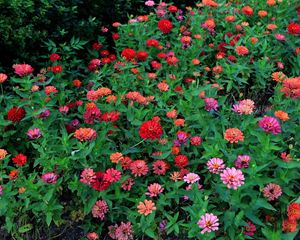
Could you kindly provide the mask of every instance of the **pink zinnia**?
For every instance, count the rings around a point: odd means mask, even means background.
[[[41,176],[41,178],[44,183],[51,184],[56,184],[57,179],[58,177],[55,173],[51,172],[47,173],[46,173]]]
[[[279,198],[282,194],[282,190],[280,186],[276,184],[272,183],[270,183],[265,187],[263,189],[263,193],[264,197],[265,197],[269,200],[267,201],[272,201]]]
[[[31,74],[34,70],[29,64],[14,64],[13,67],[15,71],[16,74],[22,77],[23,76]]]
[[[120,226],[117,227],[115,231],[115,239],[120,240],[129,240],[133,239],[133,235],[132,234],[133,232],[131,222],[129,222],[125,223],[121,222]]]
[[[89,168],[87,168],[82,171],[81,176],[80,182],[84,183],[85,184],[91,185],[95,180],[96,179],[96,175],[93,169]]]
[[[241,170],[238,170],[234,168],[226,168],[220,175],[221,179],[225,185],[226,184],[227,184],[227,188],[231,189],[232,188],[236,190],[239,187],[244,184],[244,182],[243,180],[245,179],[243,174]]]
[[[166,172],[169,168],[169,164],[162,160],[158,160],[154,162],[153,165],[153,173],[157,175],[165,175]]]
[[[130,191],[132,186],[134,185],[134,180],[131,178],[126,179],[124,182],[123,182],[121,186],[123,190],[128,191]]]
[[[205,110],[208,111],[217,111],[218,105],[218,101],[213,98],[206,98],[204,99],[205,103]]]
[[[150,184],[148,187],[148,192],[145,194],[151,197],[156,197],[161,193],[162,193],[164,189],[161,185],[157,183],[152,183],[154,184]]]
[[[270,133],[277,134],[281,132],[281,127],[278,121],[274,118],[269,116],[264,116],[258,123],[259,127],[261,127],[265,132]]]
[[[191,184],[196,182],[200,180],[200,178],[198,174],[193,173],[190,173],[186,174],[183,178],[183,179],[186,183]]]
[[[243,168],[247,168],[249,167],[250,157],[251,156],[245,155],[239,155],[235,161],[234,163],[236,168],[240,169]]]
[[[210,213],[206,213],[205,215],[201,216],[201,217],[197,224],[199,225],[199,227],[203,229],[201,232],[201,234],[204,234],[206,232],[217,231],[219,228],[219,221],[218,217]]]
[[[190,141],[191,145],[198,146],[201,144],[202,140],[200,136],[195,136],[191,138]]]
[[[105,215],[108,211],[108,206],[105,200],[98,200],[95,204],[92,209],[92,214],[94,218],[100,218],[102,220],[104,219]]]
[[[27,134],[28,138],[32,140],[40,138],[42,134],[39,128],[35,128],[33,129],[29,129],[27,132]]]
[[[107,169],[104,175],[104,181],[110,182],[113,183],[111,182],[115,182],[119,181],[122,175],[120,171],[112,168],[108,168],[110,169]]]
[[[92,124],[96,122],[94,121],[101,121],[101,111],[97,108],[96,107],[94,108],[88,109],[84,112],[83,117],[85,121],[88,124]]]
[[[213,158],[211,159],[207,162],[207,166],[210,172],[217,174],[221,173],[224,169],[225,168],[224,161],[222,159],[218,158]]]
[[[149,0],[145,2],[145,5],[151,7],[155,5],[155,2],[151,0]]]
[[[135,160],[137,161],[133,161],[130,166],[130,169],[132,173],[135,177],[139,176],[146,175],[149,169],[147,163],[143,160]]]
[[[253,236],[256,230],[256,226],[252,223],[253,222],[247,221],[247,225],[244,230],[244,234],[251,237]]]
[[[8,76],[6,74],[2,73],[0,73],[0,84],[1,84],[7,80]]]
[[[248,114],[246,115],[253,113],[253,111],[255,108],[254,102],[253,101],[249,99],[245,99],[245,100],[240,101],[236,104],[234,104],[232,109],[233,111],[238,113],[241,114]]]

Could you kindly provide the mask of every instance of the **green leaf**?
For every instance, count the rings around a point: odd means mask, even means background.
[[[242,209],[236,216],[234,222],[234,223],[236,226],[240,226],[240,223],[244,215],[244,211]]]
[[[33,225],[31,224],[27,224],[23,226],[18,229],[19,233],[24,233],[30,231],[33,227]]]
[[[267,209],[274,211],[277,211],[272,205],[268,203],[265,199],[260,198],[258,199],[257,200],[254,206],[254,209],[264,208]]]
[[[153,239],[157,239],[156,238],[154,231],[152,229],[148,228],[147,230],[146,228],[145,234]]]
[[[49,227],[50,225],[52,220],[52,216],[53,216],[52,212],[47,212],[46,215],[46,222]]]

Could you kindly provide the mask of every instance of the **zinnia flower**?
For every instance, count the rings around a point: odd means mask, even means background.
[[[144,139],[155,140],[155,139],[159,139],[163,132],[161,125],[157,122],[153,120],[151,120],[144,122],[141,126],[139,132],[140,137]]]
[[[282,191],[280,186],[276,184],[272,183],[270,183],[265,187],[263,189],[263,193],[264,197],[265,197],[269,200],[267,201],[272,201],[279,198],[282,194]]]
[[[242,132],[242,131],[237,128],[231,128],[227,129],[224,133],[224,139],[230,142],[231,143],[238,143],[238,141],[244,141],[244,136]]]
[[[212,98],[206,98],[204,99],[205,103],[205,110],[208,111],[217,111],[218,105],[218,101],[216,99]]]
[[[94,205],[92,209],[92,214],[94,218],[100,218],[102,220],[104,219],[105,215],[108,211],[108,206],[105,200],[98,200]]]
[[[282,224],[282,230],[285,232],[296,232],[297,230],[297,221],[293,220],[287,219],[283,221]]]
[[[247,221],[247,225],[244,230],[244,234],[251,237],[253,236],[256,230],[256,226],[252,223],[253,222]]]
[[[293,220],[298,221],[296,220],[300,219],[300,204],[295,202],[294,202],[288,206],[287,211],[288,218],[291,220]]]
[[[172,22],[166,19],[163,19],[158,22],[158,26],[159,30],[165,34],[169,33],[173,29],[173,25]]]
[[[279,119],[283,121],[285,121],[289,120],[289,116],[288,113],[287,113],[283,111],[279,110],[280,111],[275,111],[274,115]]]
[[[44,183],[51,184],[56,184],[57,179],[58,177],[55,173],[51,172],[47,173],[46,173],[41,176],[41,178]]]
[[[151,201],[153,200],[144,200],[144,202],[139,202],[138,207],[137,205],[138,211],[139,213],[144,215],[146,216],[150,214],[155,210],[156,210],[155,204]]]
[[[123,57],[128,61],[129,61],[135,58],[136,56],[136,54],[134,50],[130,48],[128,48],[124,49],[121,53],[122,58]]]
[[[243,168],[247,168],[249,167],[250,157],[251,156],[245,155],[239,155],[235,161],[234,163],[236,168],[240,169]]]
[[[105,180],[104,179],[105,173],[100,171],[99,171],[95,173],[95,178],[91,183],[91,187],[97,191],[106,191],[104,190],[108,189],[111,184],[112,183]]]
[[[219,228],[219,221],[218,217],[213,214],[209,213],[204,214],[206,215],[202,215],[200,219],[197,224],[199,225],[199,228],[202,228],[201,234],[204,234],[206,232],[217,231]]]
[[[220,174],[221,180],[224,181],[222,182],[228,186],[226,187],[230,189],[232,188],[236,190],[239,187],[244,184],[244,180],[245,180],[244,176],[241,170],[238,170],[234,168],[227,168]]]
[[[2,73],[0,73],[0,84],[4,83],[7,79],[8,77],[6,74]]]
[[[119,181],[122,175],[120,171],[112,168],[108,168],[110,169],[107,169],[104,175],[104,181],[110,182],[113,183],[111,182],[115,182]]]
[[[97,136],[97,134],[95,130],[90,128],[80,128],[75,131],[74,136],[76,138],[80,141],[90,141],[94,140]]]
[[[82,182],[82,183],[90,185],[95,181],[96,177],[94,170],[90,168],[86,168],[82,171],[81,176],[80,182]]]
[[[277,134],[281,132],[281,127],[278,121],[274,118],[269,116],[264,116],[258,123],[258,124],[265,132],[270,133]]]
[[[241,114],[248,114],[246,115],[253,113],[253,111],[255,108],[254,102],[252,100],[248,99],[240,101],[239,100],[238,104],[234,104],[232,109],[233,111],[238,113]]]
[[[35,128],[33,129],[29,129],[27,132],[27,134],[28,138],[32,140],[40,138],[42,135],[42,134],[39,128]]]
[[[166,172],[169,168],[169,164],[162,160],[158,160],[154,162],[153,165],[153,173],[157,175],[165,175]]]
[[[288,33],[291,34],[300,34],[300,25],[296,23],[290,23],[287,28],[288,29]]]
[[[207,166],[210,172],[217,174],[221,173],[224,170],[225,166],[223,159],[217,158],[213,158],[211,159],[207,162]]]
[[[137,161],[133,161],[130,166],[130,169],[132,173],[135,177],[139,176],[146,175],[149,169],[147,163],[143,160],[135,160]]]
[[[132,232],[133,234],[132,226],[130,222],[125,223],[121,222],[120,226],[117,227],[115,231],[115,239],[118,240],[129,240],[133,239],[133,237]]]
[[[89,232],[88,234],[87,232],[86,238],[89,240],[98,240],[99,238],[98,234],[95,232]]]
[[[157,183],[152,183],[154,184],[150,184],[148,187],[148,192],[145,194],[151,197],[156,197],[161,193],[162,193],[164,189],[161,185]]]
[[[199,175],[194,173],[189,173],[183,177],[183,179],[186,183],[191,184],[192,184],[199,181],[200,179]]]
[[[90,124],[94,124],[96,120],[97,121],[99,122],[101,119],[101,111],[96,107],[94,108],[88,109],[84,112],[83,117],[86,123]]]
[[[247,48],[244,46],[236,46],[235,50],[238,55],[245,55],[249,54],[249,52],[248,48]]]
[[[26,115],[26,111],[22,108],[16,107],[14,107],[10,109],[7,114],[7,119],[10,121],[15,122],[13,123],[20,122]]]
[[[22,77],[23,76],[31,74],[34,70],[29,64],[14,64],[13,67],[15,71],[16,74]]]
[[[183,168],[187,166],[188,164],[188,157],[185,155],[180,155],[176,156],[174,160],[175,162],[175,166],[180,167],[178,168]]]
[[[22,166],[26,164],[27,160],[27,156],[23,154],[20,154],[16,155],[16,156],[12,158],[12,160],[14,163],[15,164],[19,166]]]

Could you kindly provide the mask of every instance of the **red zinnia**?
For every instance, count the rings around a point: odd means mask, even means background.
[[[144,139],[148,139],[152,140],[159,139],[163,132],[161,125],[157,122],[153,120],[151,120],[144,122],[141,126],[139,132],[140,137]]]
[[[60,55],[59,55],[55,53],[52,54],[51,53],[49,57],[51,62],[52,60],[53,62],[59,60],[60,59]]]
[[[148,55],[149,54],[145,51],[139,51],[137,54],[137,58],[141,61],[145,61],[147,59]]]
[[[121,53],[122,58],[123,57],[128,61],[129,61],[135,58],[136,54],[134,50],[130,48],[128,48],[124,49]]]
[[[248,16],[253,14],[254,11],[253,10],[250,6],[246,6],[242,8],[242,12],[246,15],[248,15]]]
[[[300,25],[296,23],[290,23],[287,28],[288,29],[288,33],[291,34],[300,34]]]
[[[287,213],[289,220],[291,220],[298,221],[296,220],[300,219],[300,204],[295,202],[293,203],[288,206]]]
[[[163,19],[158,22],[158,27],[160,31],[166,34],[170,32],[171,32],[171,31],[173,28],[172,22],[166,19]]]
[[[188,164],[188,159],[186,155],[179,155],[175,157],[175,166],[178,166],[179,168],[183,168],[187,166]]]
[[[12,158],[12,160],[14,163],[15,164],[19,166],[22,166],[26,164],[27,160],[27,156],[23,154],[20,154],[16,155],[16,156]]]
[[[62,72],[63,69],[62,66],[57,65],[59,66],[54,66],[51,68],[52,72],[56,74]]]
[[[104,176],[106,174],[100,171],[95,173],[96,178],[94,180],[91,184],[92,188],[98,191],[103,191],[107,189],[111,184],[112,183],[105,180],[104,181]]]
[[[26,113],[24,109],[22,108],[14,107],[10,109],[7,114],[7,119],[15,123],[15,122],[19,122],[25,117]]]

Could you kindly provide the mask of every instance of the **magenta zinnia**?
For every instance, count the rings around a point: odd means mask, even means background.
[[[265,132],[270,133],[277,134],[281,132],[281,127],[278,121],[274,118],[269,116],[264,116],[258,123],[259,127],[261,127]]]
[[[204,214],[206,215],[201,216],[201,217],[197,224],[199,225],[199,227],[203,229],[201,232],[201,234],[204,234],[206,232],[217,231],[219,228],[219,221],[218,217],[213,214],[209,213]]]

